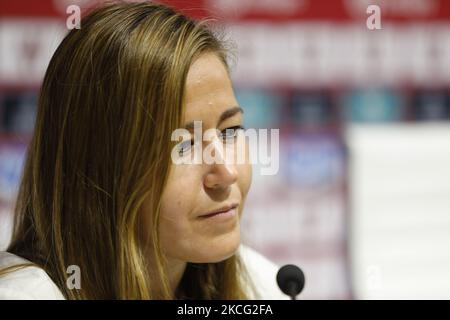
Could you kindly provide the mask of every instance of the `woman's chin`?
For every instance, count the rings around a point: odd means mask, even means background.
[[[240,243],[240,238],[239,233],[236,234],[228,235],[228,237],[219,239],[213,239],[206,245],[199,248],[198,252],[194,258],[191,262],[196,263],[215,263],[226,260],[235,254],[239,247]]]

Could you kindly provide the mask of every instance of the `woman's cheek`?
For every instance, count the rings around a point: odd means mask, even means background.
[[[160,221],[165,230],[176,232],[180,232],[184,229],[192,214],[193,205],[197,202],[197,195],[198,191],[194,186],[199,184],[195,181],[194,170],[190,170],[189,166],[175,166],[171,172],[167,185],[162,197]]]
[[[252,179],[252,166],[249,162],[245,164],[239,165],[238,170],[239,176],[238,180],[239,182],[239,186],[241,193],[243,201],[244,200],[250,188]]]

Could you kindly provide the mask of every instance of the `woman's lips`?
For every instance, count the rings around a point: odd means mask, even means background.
[[[213,218],[227,218],[235,216],[237,213],[237,209],[238,205],[236,204],[232,204],[234,205],[227,206],[224,208],[219,209],[212,212],[201,215],[200,218],[204,219]]]

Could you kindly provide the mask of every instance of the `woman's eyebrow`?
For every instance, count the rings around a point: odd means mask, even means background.
[[[239,106],[234,106],[224,111],[220,116],[218,121],[217,126],[218,127],[222,122],[238,113],[244,113],[244,110]],[[190,130],[194,130],[194,121],[190,121],[183,127],[186,129],[192,131]]]
[[[235,106],[229,109],[228,109],[221,114],[218,121],[217,126],[221,125],[220,124],[220,123],[229,118],[240,112],[240,113],[244,113],[244,110],[239,106]]]

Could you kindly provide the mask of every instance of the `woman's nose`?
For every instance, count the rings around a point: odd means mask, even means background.
[[[238,174],[235,163],[230,158],[234,157],[225,157],[223,154],[223,148],[219,147],[215,147],[213,152],[217,161],[212,162],[214,163],[208,165],[209,169],[204,179],[204,183],[207,188],[225,188],[231,185],[236,182],[238,178]]]

